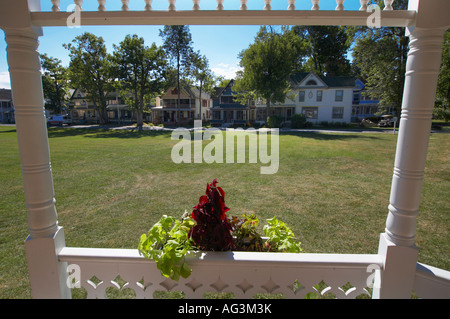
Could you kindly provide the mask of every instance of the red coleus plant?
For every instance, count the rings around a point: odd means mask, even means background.
[[[197,223],[196,225],[192,227],[189,233],[189,237],[193,240],[195,245],[202,250],[224,251],[232,249],[234,244],[231,232],[232,230],[232,226],[226,214],[229,209],[225,204],[225,193],[222,188],[217,186],[217,179],[215,179],[211,184],[207,184],[206,194],[199,198],[199,202],[193,209],[191,216]]]

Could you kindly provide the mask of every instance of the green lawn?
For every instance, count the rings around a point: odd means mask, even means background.
[[[60,225],[64,227],[67,246],[130,248],[136,248],[140,236],[163,214],[180,215],[186,210],[190,211],[204,192],[207,183],[216,178],[226,193],[226,204],[230,209],[229,216],[255,212],[261,220],[276,216],[290,225],[307,253],[377,253],[379,233],[384,231],[392,174],[397,136],[389,133],[360,134],[356,133],[284,133],[280,135],[280,167],[275,175],[260,175],[260,168],[263,164],[174,164],[171,160],[171,148],[178,142],[171,140],[171,132],[106,131],[102,130],[49,128],[49,134],[56,203]],[[14,127],[1,126],[0,131],[0,256],[0,298],[30,298],[28,276],[23,242],[27,235],[27,215],[24,198],[16,132]],[[449,254],[450,168],[450,134],[431,134],[418,223],[416,243],[419,248],[419,261],[450,270]]]

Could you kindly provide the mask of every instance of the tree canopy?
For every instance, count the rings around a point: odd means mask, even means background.
[[[161,93],[165,87],[166,81],[165,81],[167,65],[166,57],[164,51],[154,43],[149,47],[144,45],[144,39],[135,35],[127,35],[123,41],[118,45],[114,45],[113,64],[114,73],[118,81],[117,85],[127,105],[135,109],[137,113],[137,127],[142,130],[143,122],[143,114],[146,103],[153,97]]]
[[[244,71],[239,72],[234,90],[238,92],[243,92],[243,99],[247,98],[251,95],[256,95],[266,100],[266,104],[270,114],[270,109],[271,103],[283,102],[290,89],[290,84],[289,80],[291,76],[297,69],[299,57],[304,54],[304,48],[300,40],[290,28],[282,27],[281,32],[276,32],[272,27],[262,26],[257,35],[254,42],[246,49],[240,53],[240,65]]]
[[[72,86],[82,89],[93,102],[98,109],[100,114],[100,124],[105,124],[108,120],[106,108],[107,104],[107,94],[111,91],[114,80],[111,64],[111,55],[107,53],[106,45],[102,37],[98,37],[91,33],[87,32],[77,37],[71,43],[62,45],[69,50],[69,55],[71,59],[69,67]]]
[[[61,60],[51,57],[46,54],[41,54],[42,80],[44,96],[46,103],[46,108],[56,113],[62,113],[65,108],[65,103],[67,102],[69,91],[69,84],[68,69],[61,65]]]

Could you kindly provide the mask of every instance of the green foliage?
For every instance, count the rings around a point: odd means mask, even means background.
[[[269,128],[280,128],[282,124],[283,120],[283,117],[275,115],[273,115],[268,117],[267,118],[267,124]]]
[[[263,26],[258,33],[253,44],[240,53],[240,66],[244,69],[238,75],[234,89],[237,92],[251,92],[251,96],[257,95],[266,100],[268,109],[271,103],[284,102],[290,89],[290,85],[289,80],[291,75],[296,70],[298,63],[298,58],[302,55],[303,49],[301,40],[292,31],[283,26],[281,33],[274,32],[271,27]]]
[[[50,109],[56,113],[61,113],[65,103],[68,102],[67,97],[69,93],[68,69],[61,65],[61,60],[51,57],[46,54],[40,54],[42,70],[43,71],[42,78],[44,97],[46,100],[46,108]]]
[[[142,233],[138,247],[139,252],[147,258],[155,261],[159,270],[163,276],[168,277],[177,281],[180,277],[187,278],[192,271],[185,261],[185,257],[189,250],[193,249],[192,243],[189,238],[188,234],[194,223],[189,217],[179,220],[170,216],[165,215],[149,230],[148,235]]]
[[[268,238],[267,243],[271,246],[271,250],[283,252],[299,253],[304,251],[301,247],[301,243],[297,241],[294,234],[290,228],[283,222],[274,217],[266,220],[267,224],[263,227],[264,235]]]
[[[137,113],[137,124],[140,129],[143,125],[143,116],[145,101],[149,101],[153,97],[161,93],[165,87],[165,81],[167,70],[167,63],[164,51],[154,43],[149,47],[144,45],[144,39],[135,35],[131,36],[127,35],[123,41],[118,46],[114,45],[115,52],[112,58],[112,64],[114,73],[118,80],[116,86],[120,91],[122,98],[124,98],[126,104],[135,109]]]
[[[139,242],[138,249],[141,254],[148,259],[154,260],[162,275],[173,280],[178,281],[180,277],[186,278],[190,276],[192,270],[187,263],[185,257],[191,251],[198,249],[190,237],[190,232],[196,222],[185,214],[181,219],[177,219],[171,216],[163,215],[158,222],[153,225],[147,234],[142,234]],[[301,247],[301,243],[297,241],[293,232],[285,223],[275,218],[266,220],[268,224],[263,227],[264,235],[268,238],[265,243],[258,230],[259,220],[255,214],[247,215],[245,214],[240,218],[233,216],[230,221],[233,228],[234,244],[233,250],[244,251],[256,251],[281,252],[300,253],[304,251]]]
[[[439,119],[445,120],[447,123],[450,119],[450,109],[449,105],[450,97],[450,30],[447,30],[445,34],[444,42],[442,46],[442,59],[439,77],[438,79],[436,99],[434,112],[434,116]]]
[[[84,91],[97,107],[100,113],[100,124],[105,124],[108,120],[106,108],[107,104],[107,96],[113,89],[114,78],[111,65],[111,56],[107,52],[105,42],[102,37],[98,37],[91,33],[86,32],[76,38],[70,43],[62,46],[69,50],[69,55],[71,59],[69,67],[71,84],[74,88],[78,88]]]
[[[347,57],[347,52],[350,47],[350,40],[345,27],[341,26],[297,26],[292,29],[302,40],[305,44],[307,49],[307,53],[309,57],[306,61],[303,66],[304,71],[310,72],[314,72],[320,75],[334,76],[349,75],[351,70],[350,63]]]
[[[291,128],[295,129],[304,128],[307,121],[306,117],[302,114],[293,114],[291,118]]]
[[[259,221],[255,214],[248,215],[244,214],[242,217],[243,219],[241,220],[234,216],[232,222],[235,227],[234,236],[235,234],[235,243],[236,249],[240,250],[255,251],[262,251],[263,247],[263,241],[257,229]]]

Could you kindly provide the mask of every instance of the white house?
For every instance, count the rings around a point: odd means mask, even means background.
[[[341,122],[350,123],[352,112],[353,90],[355,86],[355,78],[347,76],[319,76],[311,72],[309,73],[298,73],[291,77],[291,92],[285,102],[273,105],[274,115],[278,115],[283,117],[285,121],[289,121],[293,114],[303,114],[308,120],[314,124],[319,124],[322,122]],[[256,121],[263,122],[267,119],[265,103],[259,103],[257,107]]]

